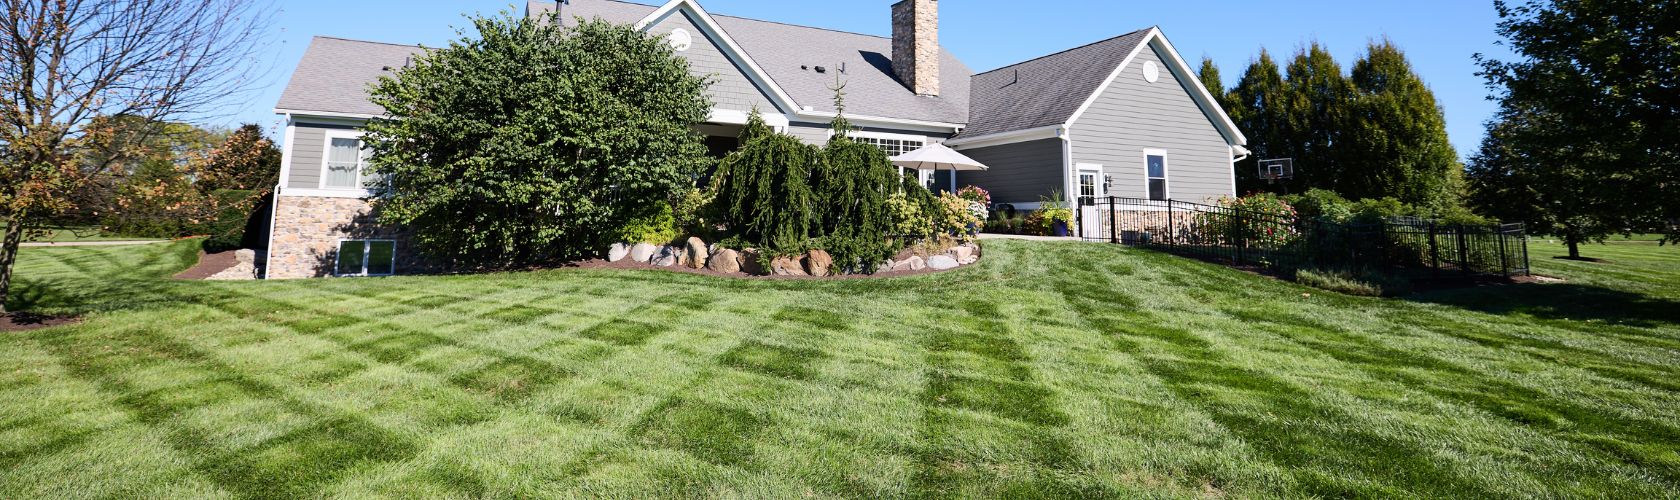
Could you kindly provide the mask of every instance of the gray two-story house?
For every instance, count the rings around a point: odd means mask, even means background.
[[[832,87],[843,81],[847,94],[847,118],[860,129],[852,135],[895,156],[939,141],[990,166],[986,172],[916,172],[931,187],[971,184],[990,189],[996,202],[1027,210],[1055,192],[1071,203],[1082,197],[1107,195],[1197,201],[1235,193],[1233,163],[1244,155],[1245,139],[1157,28],[1147,29],[977,75],[938,44],[938,0],[904,0],[891,7],[892,37],[881,37],[707,13],[695,0],[674,0],[659,6],[611,0],[574,0],[566,5],[531,0],[526,15],[547,17],[559,8],[561,21],[593,17],[633,26],[664,38],[699,73],[716,81],[709,91],[715,106],[706,123],[696,126],[716,155],[729,152],[751,110],[759,110],[771,127],[817,145],[829,139],[828,123],[835,115]],[[419,268],[422,261],[397,229],[372,223],[359,127],[384,111],[367,100],[367,86],[425,49],[413,46],[317,37],[310,45],[275,110],[287,117],[282,177],[277,189],[265,269],[269,278],[395,274]]]

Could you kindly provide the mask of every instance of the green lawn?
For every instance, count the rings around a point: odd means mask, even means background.
[[[0,338],[0,498],[139,496],[521,496],[890,497],[1473,496],[1674,498],[1680,483],[1680,250],[1635,242],[1587,249],[1607,264],[1554,261],[1561,248],[1534,245],[1535,267],[1570,283],[1479,288],[1395,300],[1346,297],[1151,252],[1098,244],[991,241],[985,261],[974,269],[908,278],[833,282],[739,281],[653,271],[568,270],[479,276],[242,283],[167,281],[161,278],[189,263],[196,241],[140,247],[26,249],[19,273],[23,304],[42,311],[89,312],[86,323]]]
[[[37,237],[25,239],[29,242],[80,242],[103,241],[147,241],[154,240],[158,238],[130,237],[106,234],[96,227],[50,227],[45,234]],[[0,234],[6,229],[6,224],[0,224]]]

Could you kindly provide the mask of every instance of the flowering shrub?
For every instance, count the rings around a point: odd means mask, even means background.
[[[962,198],[970,201],[979,203],[985,206],[991,206],[992,200],[989,191],[976,186],[969,185],[962,188],[957,191],[957,195]]]
[[[932,235],[934,227],[934,219],[923,212],[921,205],[910,200],[903,192],[890,195],[886,200],[886,205],[890,223],[889,228],[894,236],[921,237]]]
[[[986,204],[974,201],[969,201],[969,212],[977,218],[983,221],[989,218],[990,214]]]
[[[971,202],[957,195],[949,193],[941,193],[937,201],[940,208],[940,213],[936,215],[935,227],[940,234],[960,234],[967,235],[974,234],[984,219],[971,211]]]
[[[1258,193],[1241,198],[1221,197],[1216,204],[1228,210],[1197,213],[1194,223],[1200,232],[1229,244],[1244,244],[1248,246],[1275,248],[1288,244],[1299,235],[1298,215],[1295,209],[1282,199],[1271,193]]]

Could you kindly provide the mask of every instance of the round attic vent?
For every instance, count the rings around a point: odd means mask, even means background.
[[[1158,65],[1152,61],[1146,61],[1144,64],[1142,69],[1145,80],[1151,83],[1157,82],[1160,76],[1160,71]]]
[[[669,36],[668,40],[672,48],[679,52],[683,52],[691,48],[693,41],[692,35],[685,29],[679,28],[672,31]]]

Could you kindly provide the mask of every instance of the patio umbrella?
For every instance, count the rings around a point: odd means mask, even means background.
[[[955,171],[983,171],[988,170],[987,166],[960,153],[942,144],[934,143],[904,154],[889,158],[895,166],[920,170],[953,170],[951,191],[956,191]]]

